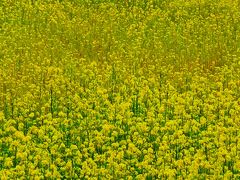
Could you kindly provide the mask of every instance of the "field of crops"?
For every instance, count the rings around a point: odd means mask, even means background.
[[[130,0],[121,1],[113,0],[20,0],[0,0],[0,179],[129,179],[227,179],[240,179],[240,1],[228,0],[142,0],[138,1]]]

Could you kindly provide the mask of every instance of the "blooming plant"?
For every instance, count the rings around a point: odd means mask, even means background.
[[[68,1],[64,0],[23,1],[1,0],[0,6],[0,179],[240,179],[240,173],[240,54],[240,8],[238,1],[222,0],[201,1],[197,0],[184,1],[174,0],[127,1],[105,0]]]

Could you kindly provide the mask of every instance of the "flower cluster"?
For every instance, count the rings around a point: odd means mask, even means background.
[[[179,179],[238,179],[240,175],[240,75],[240,8],[237,2],[222,0],[199,1],[195,0],[189,1],[119,1],[100,0],[90,1],[55,1],[51,0],[14,2],[10,0],[0,1],[0,175],[1,179]]]

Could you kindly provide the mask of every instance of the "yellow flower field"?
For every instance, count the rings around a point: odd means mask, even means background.
[[[148,179],[240,179],[240,5],[238,1],[226,0],[152,0],[126,1],[108,0],[39,0],[0,0],[0,179]]]

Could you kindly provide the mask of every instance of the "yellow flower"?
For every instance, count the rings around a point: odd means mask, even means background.
[[[65,166],[66,170],[70,170],[71,172],[72,168],[72,161],[70,159],[66,164]]]
[[[29,114],[29,117],[32,118],[36,115],[32,112],[32,113]]]
[[[4,162],[4,166],[7,168],[11,168],[13,165],[12,159],[9,157],[7,157]]]

